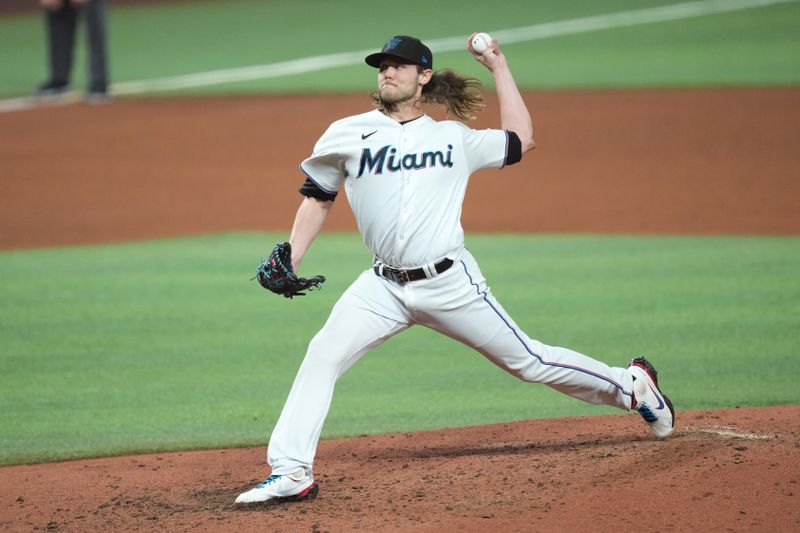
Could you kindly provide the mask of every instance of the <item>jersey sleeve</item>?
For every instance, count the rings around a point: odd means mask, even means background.
[[[300,165],[301,170],[309,181],[325,194],[336,196],[346,176],[345,167],[345,156],[338,145],[335,129],[332,125],[317,142],[310,157],[304,160]]]
[[[463,140],[467,161],[471,172],[486,168],[501,168],[513,161],[514,157],[509,160],[509,133],[503,130],[486,129],[482,130],[475,130],[464,128]]]

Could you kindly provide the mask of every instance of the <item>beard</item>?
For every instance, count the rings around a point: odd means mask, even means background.
[[[400,104],[413,101],[416,97],[416,90],[409,90],[406,92],[399,90],[397,86],[392,86],[387,89],[379,88],[379,102],[388,109],[395,108]]]

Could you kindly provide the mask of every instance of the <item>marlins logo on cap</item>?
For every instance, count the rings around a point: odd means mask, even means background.
[[[391,39],[384,45],[383,49],[383,53],[391,50],[395,48],[402,40],[400,37],[395,37]]]
[[[379,53],[371,54],[365,58],[365,62],[372,67],[379,68],[382,60],[386,58],[398,59],[410,63],[420,65],[426,68],[432,68],[433,64],[432,59],[432,54],[429,48],[418,39],[413,37],[400,35],[401,36],[395,36],[388,40]]]

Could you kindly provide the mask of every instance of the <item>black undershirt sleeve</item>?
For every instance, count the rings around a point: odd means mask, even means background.
[[[303,196],[310,197],[325,201],[334,201],[338,193],[331,193],[323,190],[308,177],[299,190],[299,191]]]
[[[508,139],[508,144],[505,165],[511,165],[520,161],[522,157],[522,152],[521,141],[516,133],[512,131],[507,131]]]

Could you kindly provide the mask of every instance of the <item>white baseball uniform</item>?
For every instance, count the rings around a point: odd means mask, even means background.
[[[486,168],[501,168],[508,162],[509,134],[501,130],[474,130],[456,121],[436,121],[426,115],[400,124],[377,110],[335,121],[316,144],[312,155],[300,165],[308,179],[304,188],[331,200],[343,185],[364,241],[375,256],[375,266],[365,272],[343,293],[323,328],[313,338],[269,443],[268,458],[274,475],[288,474],[300,467],[311,469],[323,423],[328,412],[336,380],[372,348],[413,325],[421,324],[474,348],[493,363],[524,381],[540,383],[587,402],[631,409],[632,375],[625,368],[614,368],[568,349],[548,346],[527,336],[494,298],[473,256],[465,249],[460,217],[468,179],[473,172]],[[406,282],[408,276],[423,278]]]

